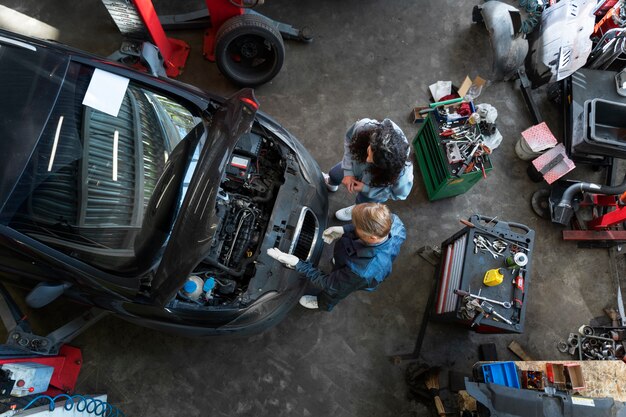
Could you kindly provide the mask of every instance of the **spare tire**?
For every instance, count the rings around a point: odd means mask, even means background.
[[[229,19],[220,27],[216,35],[215,60],[220,71],[230,80],[237,85],[247,87],[253,87],[269,81],[275,77],[282,67],[284,61],[285,51],[283,40],[280,33],[267,18],[254,14],[243,14]]]

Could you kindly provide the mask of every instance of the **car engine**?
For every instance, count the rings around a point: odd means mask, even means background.
[[[178,293],[176,302],[191,303],[204,306],[229,305],[245,292],[248,283],[255,273],[254,262],[258,255],[273,208],[278,190],[283,182],[286,165],[284,151],[274,139],[260,133],[251,132],[243,136],[238,142],[227,166],[216,201],[215,216],[219,220],[213,238],[213,242],[209,252]]]

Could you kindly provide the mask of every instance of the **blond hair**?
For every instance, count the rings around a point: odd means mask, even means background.
[[[354,206],[352,213],[352,221],[354,226],[366,234],[380,238],[387,236],[391,230],[392,220],[391,212],[386,205],[379,203],[362,203]]]

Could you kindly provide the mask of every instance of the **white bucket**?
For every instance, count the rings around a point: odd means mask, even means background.
[[[542,154],[544,152],[534,152],[529,146],[524,138],[520,137],[516,143],[515,148],[515,152],[518,157],[523,160],[529,161],[534,159]]]

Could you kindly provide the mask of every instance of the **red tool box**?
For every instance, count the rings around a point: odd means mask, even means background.
[[[532,254],[535,233],[525,225],[497,220],[484,216],[474,215],[465,223],[466,227],[442,243],[441,248],[442,257],[436,272],[437,286],[431,319],[437,321],[460,323],[482,333],[523,333],[531,273]],[[487,272],[498,269],[503,281],[499,285],[488,286],[483,284]],[[468,292],[483,298],[483,300],[463,295]]]

